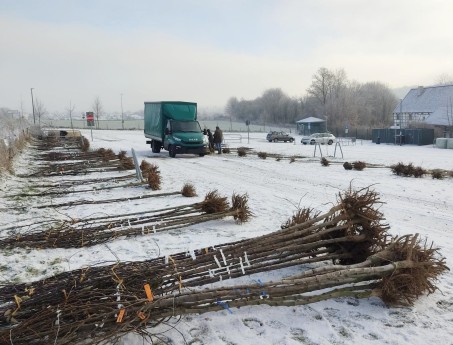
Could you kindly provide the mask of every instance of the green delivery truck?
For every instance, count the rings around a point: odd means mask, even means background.
[[[206,137],[203,133],[197,119],[197,104],[192,102],[170,101],[163,101],[159,102],[144,102],[144,134],[147,139],[146,143],[151,145],[152,153],[159,153],[162,148],[169,151],[169,156],[173,158],[179,153],[186,153],[197,154],[202,157],[207,152],[208,148]]]

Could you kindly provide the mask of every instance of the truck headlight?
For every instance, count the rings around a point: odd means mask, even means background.
[[[180,142],[182,140],[178,137],[173,136],[173,139],[176,141]]]

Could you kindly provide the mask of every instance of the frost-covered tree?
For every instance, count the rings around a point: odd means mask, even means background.
[[[34,109],[35,113],[35,117],[36,115],[38,119],[38,124],[41,125],[41,117],[44,117],[47,113],[47,111],[44,105],[40,100],[36,98],[35,103]]]

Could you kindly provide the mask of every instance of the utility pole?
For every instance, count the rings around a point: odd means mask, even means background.
[[[121,110],[122,126],[123,131],[124,129],[124,120],[123,109],[123,105],[122,98],[123,94],[121,92]]]
[[[35,88],[31,88],[31,92],[32,106],[33,117],[34,125],[36,124],[35,113],[34,101],[33,96],[33,89]]]
[[[74,130],[73,126],[72,113],[75,107],[72,106],[72,102],[70,99],[70,103],[68,111],[69,111],[70,120],[71,128],[74,136]]]

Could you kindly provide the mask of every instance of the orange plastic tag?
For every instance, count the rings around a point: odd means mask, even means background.
[[[149,284],[145,284],[144,287],[145,291],[148,301],[153,301],[153,294],[151,290],[151,288]]]
[[[122,310],[121,308],[118,314],[116,322],[119,323],[121,323],[125,314],[125,309],[123,308]]]
[[[141,311],[137,311],[137,316],[142,320],[144,320],[146,318],[145,314]]]

